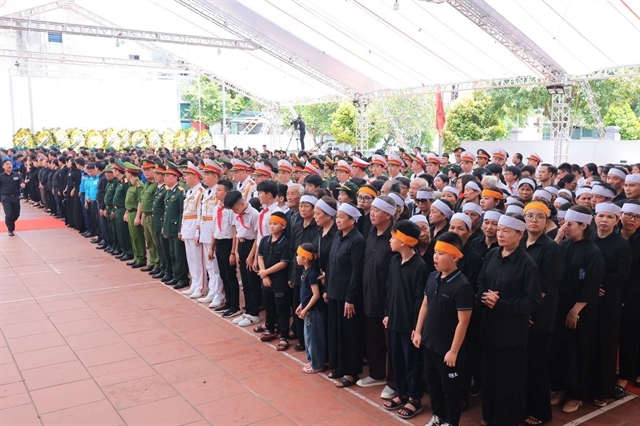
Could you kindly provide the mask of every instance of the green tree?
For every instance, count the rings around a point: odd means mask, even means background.
[[[330,127],[331,133],[335,138],[338,143],[355,144],[356,118],[357,113],[356,109],[351,102],[341,102],[336,111],[331,116],[331,123]]]
[[[497,140],[503,138],[507,134],[504,124],[496,112],[492,112],[489,107],[490,103],[490,97],[482,92],[476,92],[472,98],[468,98],[462,99],[452,106],[447,113],[446,120],[446,130],[443,143],[449,150],[451,145],[457,145],[462,141]]]
[[[629,104],[625,103],[620,103],[611,106],[603,119],[604,124],[608,126],[619,126],[621,138],[623,140],[640,140],[640,120],[634,113]]]
[[[370,121],[372,113],[378,117],[377,130],[380,135],[378,140],[382,137],[389,136],[398,143],[412,147],[420,146],[425,150],[429,150],[435,135],[435,101],[433,97],[425,95],[382,99],[375,100],[369,107]]]
[[[339,104],[337,103],[318,103],[320,104],[304,105],[294,107],[295,112],[300,115],[305,123],[307,131],[316,146],[321,146],[324,142],[324,138],[331,133],[332,115],[337,111]],[[296,118],[292,116],[292,117],[283,123],[288,126],[292,120]]]

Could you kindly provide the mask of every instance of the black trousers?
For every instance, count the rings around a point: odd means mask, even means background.
[[[396,381],[390,355],[387,349],[390,343],[389,330],[385,328],[382,322],[382,318],[376,318],[365,315],[365,332],[366,356],[369,367],[369,376],[376,380],[382,380],[387,379],[387,385],[394,390],[396,390]]]
[[[571,307],[562,307],[558,309],[551,350],[551,356],[549,362],[549,367],[551,383],[551,389],[555,391],[565,391],[568,398],[579,401],[585,400],[588,393],[588,387],[591,376],[593,355],[596,331],[598,309],[597,305],[587,304],[580,313],[577,329],[568,329],[565,325],[565,319]]]
[[[160,262],[160,267],[161,271],[167,276],[172,277],[173,275],[173,270],[171,265],[170,254],[170,245],[169,240],[163,237],[162,232],[161,226],[159,229],[153,229],[153,236],[157,251]]]
[[[247,269],[247,259],[252,249],[255,240],[246,240],[238,243],[239,265],[240,273],[243,285],[243,291],[245,302],[245,310],[247,315],[258,316],[262,298],[261,279],[255,272]]]
[[[518,425],[524,421],[525,416],[527,385],[526,381],[527,373],[527,352],[526,347],[496,347],[490,342],[484,342],[483,348],[482,369],[483,384],[482,391],[482,417],[485,421],[492,422],[497,426],[513,426]]]
[[[292,328],[300,344],[304,346],[305,339],[304,338],[304,321],[294,314],[293,319]],[[292,312],[296,313],[295,311],[301,302],[300,296],[301,288],[302,287],[294,285],[293,289],[292,306]]]
[[[422,347],[423,359],[423,365],[426,375],[432,409],[434,415],[438,416],[441,420],[454,426],[458,425],[462,411],[462,403],[465,395],[464,390],[464,382],[465,356],[458,356],[455,367],[448,367],[444,362],[444,356],[437,353],[425,347]]]
[[[640,294],[637,294],[626,303],[622,311],[622,318],[619,349],[620,379],[625,380],[634,380],[640,373],[638,362],[639,358],[640,342]]]
[[[482,341],[480,331],[480,327],[482,307],[474,307],[471,320],[469,324],[465,340],[465,350],[463,355],[465,359],[464,395],[468,395],[470,390],[472,380],[479,389],[482,385]]]
[[[304,141],[306,133],[306,131],[300,131],[300,138],[301,150],[305,150],[305,146]]]
[[[215,252],[225,293],[226,305],[230,309],[237,311],[240,311],[239,300],[239,284],[237,278],[235,266],[230,265],[229,259],[232,249],[232,239],[215,239]]]
[[[420,349],[415,347],[412,342],[410,333],[402,333],[390,330],[390,341],[391,357],[396,377],[397,392],[399,396],[408,396],[414,400],[421,400],[423,395],[422,382],[421,354]]]
[[[355,304],[355,314],[351,319],[347,319],[344,315],[344,311],[345,301],[329,298],[328,303],[328,359],[330,368],[336,372],[336,376],[348,375],[354,378],[362,373],[363,350],[364,346],[363,338],[364,326],[363,309],[361,304]]]
[[[282,339],[289,340],[292,292],[290,287],[285,283],[285,288],[280,287],[278,290],[274,290],[273,286],[270,288],[264,288],[263,291],[264,306],[266,313],[265,328],[273,333],[277,329]]]
[[[9,232],[15,231],[15,223],[18,219],[20,215],[20,211],[21,207],[20,204],[19,193],[14,195],[8,195],[2,196],[1,203],[2,203],[5,215],[5,223]]]
[[[109,220],[104,216],[100,215],[100,211],[98,208],[98,218],[100,229],[102,239],[109,247],[113,247],[113,237],[111,234],[109,226]]]
[[[618,348],[620,332],[620,324],[622,312],[621,299],[621,293],[619,288],[606,289],[605,295],[599,298],[597,326],[591,389],[594,397],[600,399],[606,399],[613,398],[614,390],[616,383],[616,373],[618,357]]]
[[[527,397],[526,414],[544,422],[550,422],[552,415],[549,392],[550,388],[550,382],[548,368],[548,360],[551,342],[553,336],[551,332],[530,332],[528,336],[527,351]]]
[[[104,239],[104,236],[102,234],[102,230],[100,226],[100,219],[98,205],[97,201],[93,201],[89,203],[89,209],[90,227],[92,235],[99,237],[100,239]]]

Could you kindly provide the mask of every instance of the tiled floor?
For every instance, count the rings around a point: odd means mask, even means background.
[[[290,351],[280,354],[270,345],[260,343],[254,333],[234,326],[193,301],[97,249],[76,232],[65,228],[21,232],[18,224],[17,237],[0,236],[0,424],[4,426],[23,425],[123,425],[328,424],[332,425],[401,424],[397,416],[380,409],[379,388],[339,390],[325,377],[301,373],[303,355]],[[634,399],[583,423],[597,425],[640,425],[640,399]],[[553,425],[560,425],[590,413],[595,409],[587,405],[570,417],[555,409]],[[479,399],[473,398],[471,410],[463,414],[463,425],[478,425],[480,417]],[[45,217],[43,212],[23,205],[23,218]],[[425,412],[409,423],[424,425],[430,417],[427,401]]]

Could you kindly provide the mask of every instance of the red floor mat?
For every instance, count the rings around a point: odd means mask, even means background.
[[[52,217],[48,218],[44,218],[30,219],[19,219],[16,223],[16,232],[23,231],[65,228],[65,222],[60,220]],[[8,230],[3,219],[0,223],[0,232],[7,232]]]

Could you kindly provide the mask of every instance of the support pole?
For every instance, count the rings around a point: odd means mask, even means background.
[[[554,140],[554,165],[558,165],[567,161],[568,152],[570,137],[570,114],[571,98],[567,91],[571,89],[567,85],[564,93],[552,94],[551,121],[551,139]]]
[[[226,121],[226,83],[223,82],[222,87],[222,127],[223,145],[224,149],[227,149],[227,135],[226,126],[227,128]]]
[[[9,79],[10,101],[11,108],[12,126],[12,135],[15,135],[17,130],[16,129],[16,118],[15,101],[14,94],[13,79],[13,75],[11,75],[11,68],[9,71]]]
[[[31,67],[31,61],[27,61],[28,84],[29,105],[30,119],[30,126],[32,133],[35,132],[34,114],[33,103],[33,92],[32,88]]]
[[[369,128],[370,126],[368,108],[368,102],[362,100],[354,104],[357,110],[356,121],[356,129],[355,150],[363,150],[367,147],[369,139]]]

